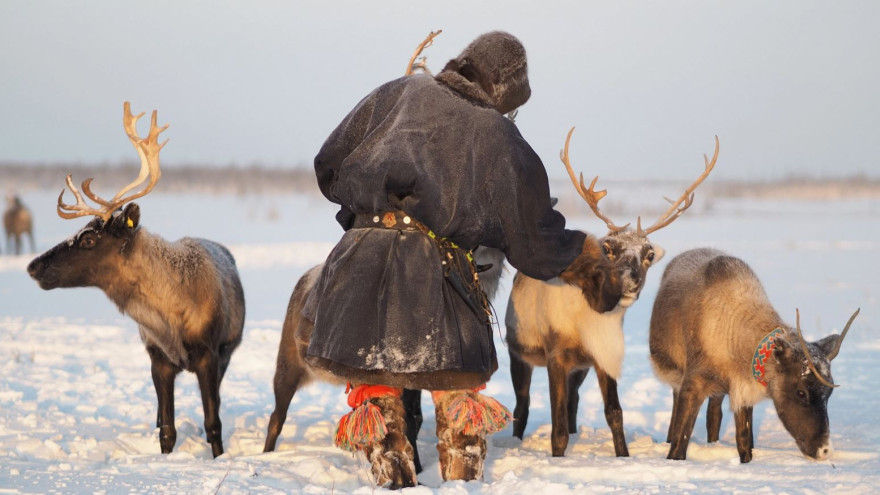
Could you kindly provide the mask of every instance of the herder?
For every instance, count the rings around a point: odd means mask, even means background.
[[[487,435],[503,428],[510,414],[499,402],[478,393],[497,368],[489,308],[479,284],[478,270],[469,253],[479,245],[501,249],[513,267],[536,279],[547,280],[557,276],[576,285],[574,273],[594,270],[604,260],[594,238],[565,228],[564,216],[552,209],[545,166],[506,115],[526,102],[530,95],[525,51],[518,39],[502,31],[481,35],[437,75],[406,76],[380,86],[358,103],[327,139],[313,162],[322,194],[341,207],[336,218],[346,232],[330,254],[302,313],[315,324],[308,350],[308,363],[347,379],[353,387],[348,401],[354,410],[340,422],[337,443],[368,455],[377,484],[397,488],[416,484],[411,447],[406,438],[400,394],[403,388],[432,390],[436,411],[441,470],[444,479],[482,479]],[[618,303],[611,289],[602,305],[606,311]]]

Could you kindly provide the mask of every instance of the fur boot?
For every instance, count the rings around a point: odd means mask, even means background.
[[[415,486],[417,482],[415,466],[413,460],[413,449],[406,436],[406,425],[403,406],[400,397],[386,395],[369,399],[369,401],[380,409],[387,429],[385,436],[380,440],[369,443],[364,446],[363,450],[371,464],[371,470],[377,485],[384,488],[395,489]]]
[[[436,391],[431,393],[435,404],[435,414],[437,426],[438,448],[441,471],[444,480],[483,480],[484,465],[487,449],[486,436],[503,428],[510,417],[509,411],[493,399],[479,395],[476,390],[461,390],[457,391]]]

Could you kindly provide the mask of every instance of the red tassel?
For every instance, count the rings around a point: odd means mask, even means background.
[[[338,424],[334,443],[339,447],[353,452],[362,449],[368,445],[382,441],[387,433],[387,427],[380,408],[371,402],[367,401],[342,417]]]
[[[400,397],[403,389],[377,385],[360,385],[353,388],[348,384],[346,390],[348,394],[348,404],[354,409],[339,420],[334,438],[335,444],[339,447],[353,452],[362,449],[368,445],[382,441],[387,433],[387,427],[381,409],[368,400],[372,398],[391,395]]]

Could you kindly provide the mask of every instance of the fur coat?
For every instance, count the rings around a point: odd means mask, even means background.
[[[384,84],[363,99],[332,132],[313,162],[321,193],[341,207],[336,219],[346,231],[327,259],[302,312],[314,325],[307,356],[310,363],[356,383],[375,383],[415,389],[473,388],[486,382],[497,367],[492,328],[484,316],[472,310],[446,279],[437,242],[420,231],[377,228],[353,228],[355,216],[402,210],[429,228],[439,238],[446,238],[460,246],[453,261],[462,262],[465,252],[481,245],[501,249],[512,266],[531,277],[546,280],[559,275],[581,252],[586,234],[565,229],[565,218],[552,208],[546,171],[541,161],[520,134],[515,124],[494,109],[490,96],[456,72],[443,71],[436,77],[421,75],[405,77]]]

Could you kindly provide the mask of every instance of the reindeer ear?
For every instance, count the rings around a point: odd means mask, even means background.
[[[657,263],[662,259],[665,254],[665,250],[660,246],[656,244],[652,244],[653,249],[655,254],[653,259],[652,264],[653,265]]]
[[[591,307],[598,312],[602,313],[613,310],[617,305],[622,295],[622,283],[621,278],[609,273],[599,271],[594,277],[596,288],[592,301],[589,295],[587,297]]]
[[[814,343],[814,344],[820,348],[825,356],[829,355],[835,347],[840,336],[837,334],[832,334]]]
[[[125,226],[131,229],[136,229],[139,224],[140,213],[139,206],[135,203],[130,203],[124,208],[122,216]]]
[[[773,356],[777,363],[782,363],[782,361],[789,357],[791,351],[791,347],[788,342],[781,338],[777,338],[774,342]]]

